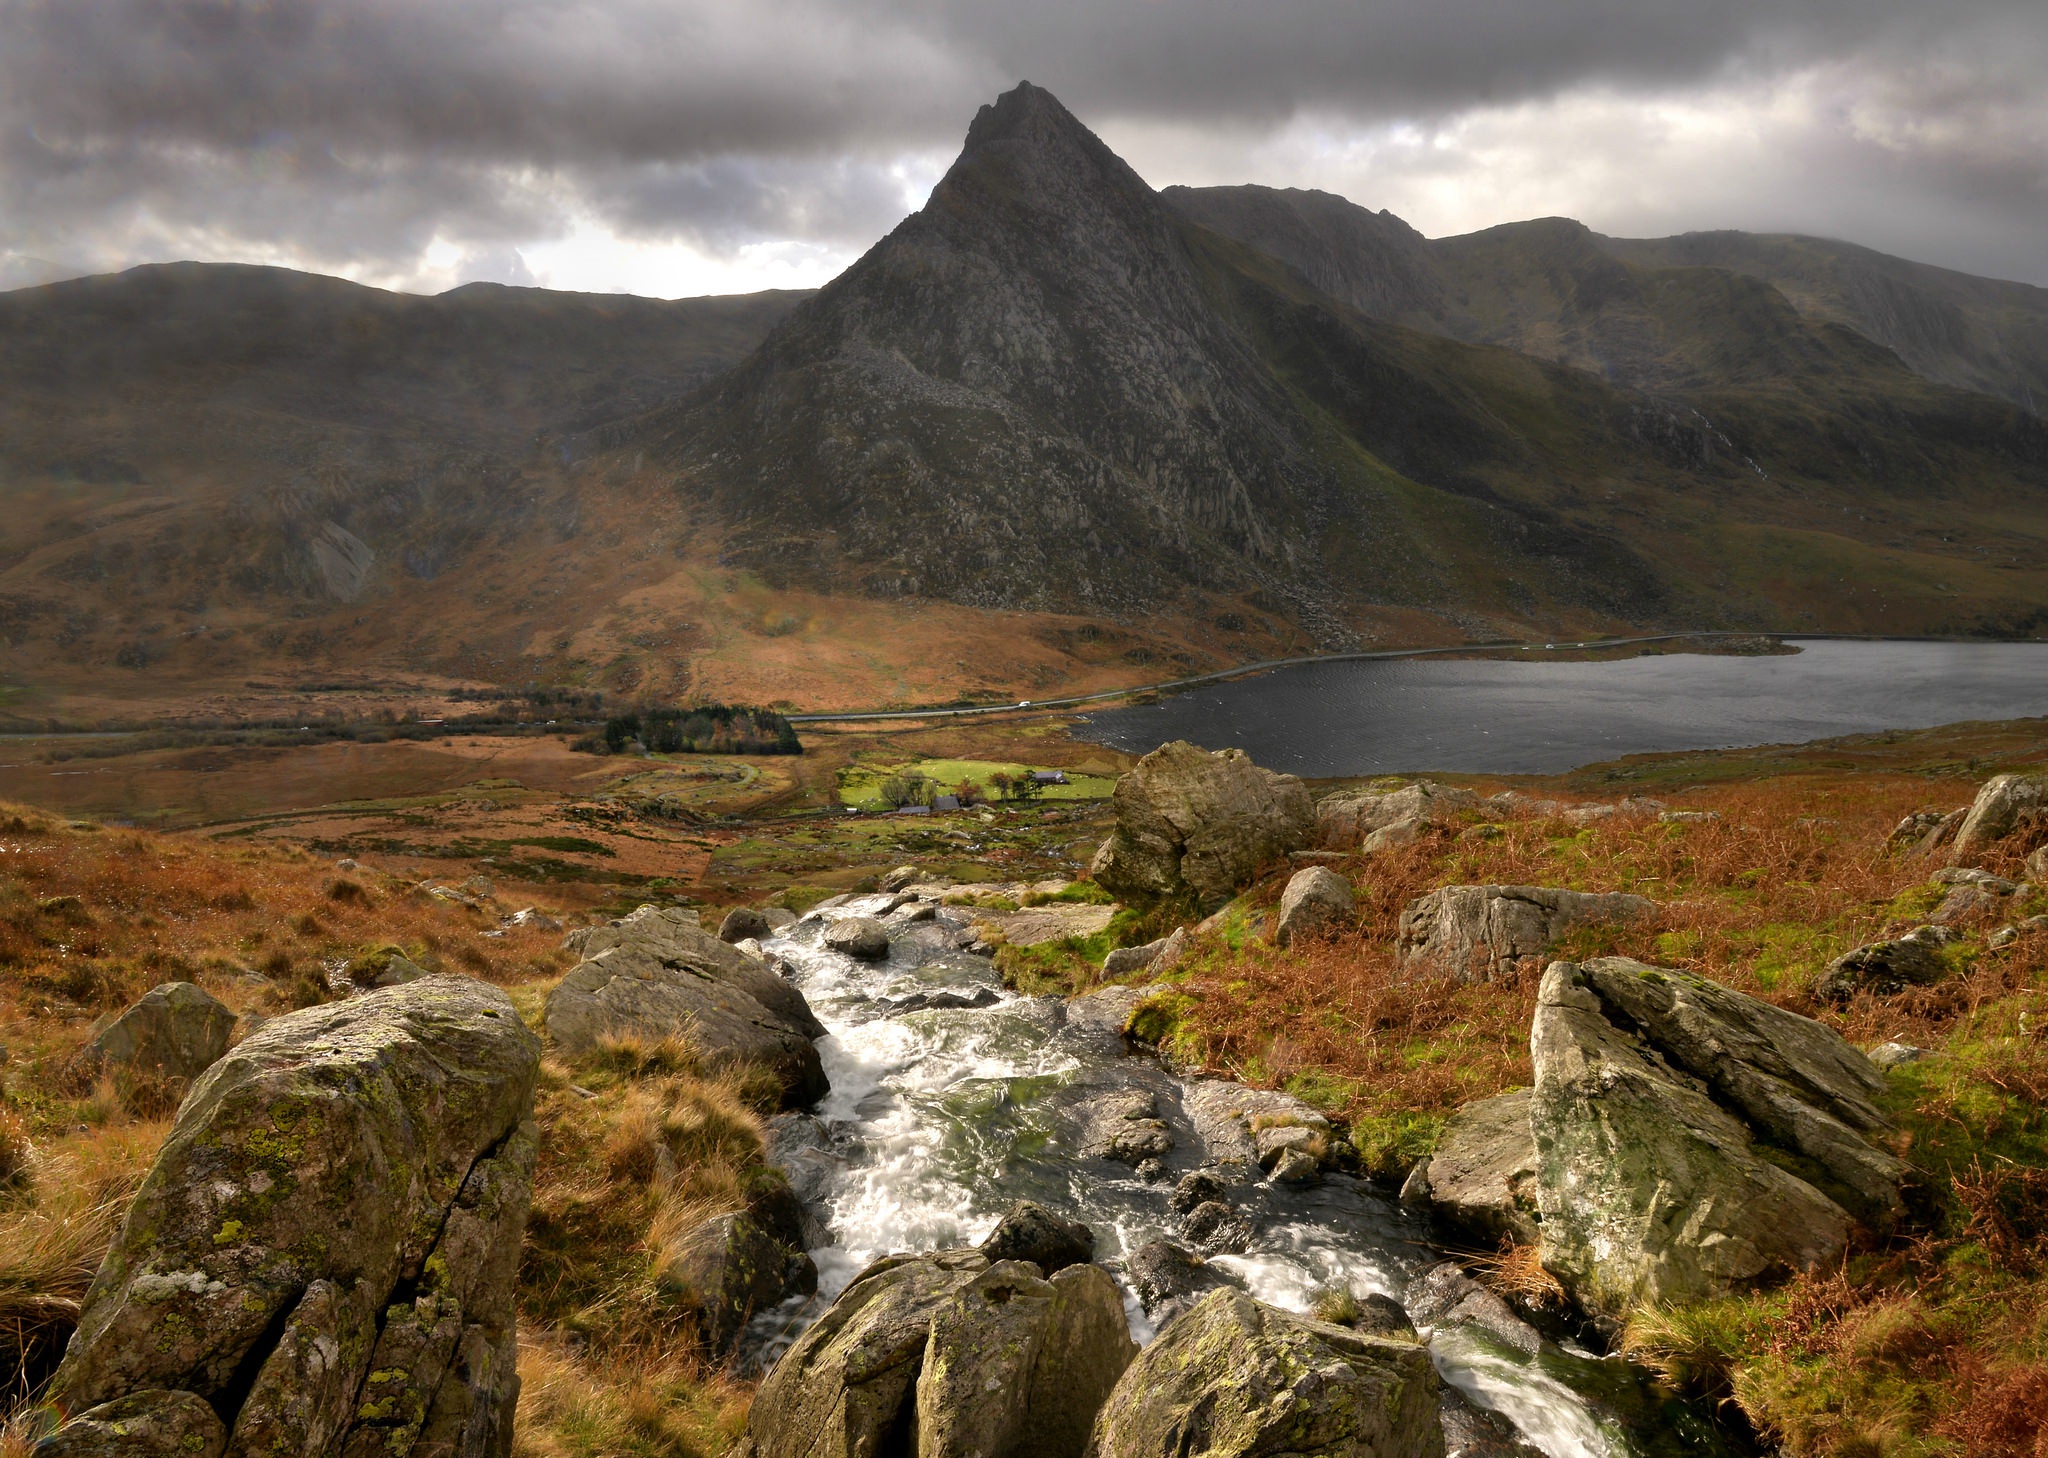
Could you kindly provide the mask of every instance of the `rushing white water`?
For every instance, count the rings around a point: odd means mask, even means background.
[[[1120,1276],[1121,1258],[1152,1239],[1178,1239],[1169,1178],[1148,1183],[1127,1166],[1081,1157],[1073,1147],[1073,1108],[1107,1088],[1142,1086],[1162,1090],[1162,1117],[1183,1087],[1151,1059],[1129,1056],[1118,1040],[1070,1023],[1059,1000],[1002,993],[992,1006],[903,1012],[889,1002],[922,992],[1000,989],[990,962],[958,951],[952,921],[889,919],[892,951],[885,961],[861,963],[818,945],[828,917],[887,914],[896,897],[856,898],[792,926],[766,948],[785,962],[830,1035],[819,1046],[832,1089],[818,1109],[839,1162],[821,1194],[833,1243],[812,1252],[821,1276],[817,1296],[774,1315],[764,1355],[784,1345],[872,1260],[888,1253],[972,1245],[985,1237],[1012,1202],[1030,1198],[1095,1230],[1098,1258]],[[1247,1252],[1210,1260],[1259,1299],[1288,1310],[1307,1311],[1324,1292],[1400,1296],[1409,1278],[1440,1258],[1421,1223],[1361,1181],[1334,1174],[1309,1187],[1244,1184],[1231,1197],[1259,1232]],[[1552,1458],[1634,1458],[1648,1451],[1552,1370],[1455,1326],[1431,1338],[1437,1368],[1473,1405],[1513,1421],[1525,1441]],[[1201,1164],[1201,1140],[1174,1107],[1181,1138],[1167,1161],[1174,1177]],[[1133,1335],[1148,1342],[1153,1327],[1125,1282]]]

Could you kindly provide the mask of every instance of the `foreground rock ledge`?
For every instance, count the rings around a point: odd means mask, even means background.
[[[273,1458],[497,1458],[509,1451],[515,1396],[515,1280],[537,1140],[531,1106],[541,1047],[501,990],[463,978],[439,977],[274,1019],[213,1066],[194,1088],[85,1300],[74,1340],[49,1390],[52,1405],[76,1416],[43,1444],[45,1458],[108,1453],[203,1458],[225,1453]]]

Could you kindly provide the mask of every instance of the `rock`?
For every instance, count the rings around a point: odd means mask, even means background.
[[[1764,1157],[1744,1122],[1716,1103],[1703,1080],[1676,1067],[1608,1019],[1601,993],[1588,983],[1584,967],[1557,961],[1545,972],[1530,1040],[1537,1081],[1531,1106],[1544,1263],[1594,1319],[1612,1328],[1640,1305],[1705,1300],[1789,1273],[1817,1269],[1838,1259],[1848,1240],[1851,1218],[1838,1202]],[[1637,965],[1611,958],[1625,977]]]
[[[1892,1040],[1870,1051],[1869,1058],[1873,1065],[1885,1071],[1919,1061],[1929,1056],[1929,1050]]]
[[[236,1014],[192,982],[171,982],[154,987],[93,1038],[85,1055],[93,1063],[116,1065],[130,1072],[181,1081],[197,1077],[224,1055],[236,1023]]]
[[[915,865],[904,865],[893,869],[880,878],[878,889],[884,892],[898,892],[922,880],[922,872]]]
[[[887,931],[878,920],[864,915],[837,919],[826,928],[821,944],[828,949],[859,960],[880,960],[888,957],[890,944]]]
[[[1153,1156],[1140,1160],[1133,1170],[1138,1178],[1148,1184],[1162,1182],[1170,1172],[1163,1159]]]
[[[1253,1142],[1257,1159],[1261,1167],[1271,1169],[1287,1152],[1307,1153],[1313,1160],[1327,1144],[1327,1129],[1299,1124],[1254,1125]]]
[[[2015,882],[1980,869],[1960,867],[1944,867],[1934,872],[1930,879],[1931,884],[1955,886],[1966,885],[1976,886],[1995,896],[2009,896],[2019,889]]]
[[[715,1217],[696,1225],[656,1255],[656,1285],[663,1294],[697,1315],[700,1337],[710,1354],[728,1354],[753,1315],[779,1303],[789,1294],[815,1292],[818,1276],[811,1258],[787,1239],[792,1233],[801,1241],[801,1230],[772,1232],[764,1221],[745,1211]]]
[[[1187,929],[1182,926],[1167,936],[1138,947],[1115,949],[1108,953],[1103,966],[1104,977],[1112,979],[1147,969],[1154,978],[1163,975],[1177,965],[1184,955],[1188,939]]]
[[[211,1405],[191,1392],[154,1389],[123,1397],[78,1414],[31,1449],[40,1458],[218,1458],[227,1443],[227,1430]]]
[[[1408,1340],[1418,1340],[1418,1334],[1412,1320],[1400,1302],[1385,1294],[1373,1292],[1357,1302],[1356,1314],[1340,1324],[1359,1331],[1380,1335],[1398,1336]]]
[[[1126,1278],[1149,1316],[1162,1324],[1184,1311],[1210,1292],[1234,1286],[1224,1273],[1205,1264],[1185,1248],[1171,1241],[1153,1240],[1125,1257]]]
[[[1430,827],[1431,822],[1418,817],[1409,817],[1392,822],[1369,833],[1360,843],[1360,851],[1368,856],[1417,842]]]
[[[845,1458],[874,1458],[913,1450],[923,1458],[1081,1458],[1097,1411],[1134,1353],[1116,1285],[1099,1266],[1075,1264],[1044,1280],[1036,1267],[1016,1260],[991,1264],[976,1252],[885,1258],[866,1269],[769,1372],[752,1403],[744,1448],[758,1458],[809,1458],[826,1451]]]
[[[1269,1131],[1296,1127],[1327,1139],[1330,1127],[1327,1118],[1307,1104],[1284,1093],[1249,1089],[1223,1080],[1200,1080],[1186,1086],[1182,1104],[1201,1137],[1211,1163],[1256,1166],[1260,1163],[1258,1136],[1268,1134],[1268,1149],[1273,1147]]]
[[[1005,943],[1014,946],[1032,946],[1073,937],[1088,937],[1106,929],[1115,915],[1116,907],[1066,903],[1031,907],[1013,911],[983,911],[976,914],[978,920],[999,930]]]
[[[1462,813],[1478,810],[1482,806],[1479,797],[1471,791],[1420,781],[1390,792],[1337,793],[1326,797],[1316,805],[1318,839],[1323,846],[1342,848],[1359,844],[1376,832],[1403,822],[1411,827],[1409,840],[1418,836],[1423,828],[1452,821]]]
[[[1270,1167],[1269,1171],[1272,1181],[1282,1184],[1300,1184],[1314,1179],[1320,1171],[1320,1164],[1316,1157],[1302,1149],[1290,1148],[1283,1151]]]
[[[1440,1394],[1439,1418],[1444,1440],[1444,1458],[1547,1458],[1543,1451],[1526,1442],[1511,1423],[1500,1415],[1475,1406],[1454,1387],[1445,1383]]]
[[[2048,775],[2000,774],[1985,782],[1956,833],[1949,857],[1951,865],[1966,863],[2010,837],[2019,836],[2048,843]],[[2025,843],[2017,848],[2026,852],[2034,847]]]
[[[1595,894],[1531,886],[1461,885],[1441,888],[1412,900],[1400,916],[1396,955],[1409,973],[1445,976],[1468,982],[1497,981],[1533,967],[1565,932],[1584,925],[1635,922],[1653,915],[1657,909],[1651,900],[1624,893]]]
[[[1096,989],[1069,1001],[1064,1012],[1067,1029],[1088,1039],[1120,1041],[1133,1011],[1146,995],[1145,989],[1133,986],[1110,985]]]
[[[1953,922],[1971,919],[1979,915],[1993,913],[1999,910],[2002,897],[1997,891],[1977,883],[1966,883],[1953,886],[1943,900],[1930,915],[1929,919],[1932,924],[1943,926]]]
[[[2029,853],[2024,863],[2028,877],[2038,886],[2048,886],[2048,844]]]
[[[1537,1241],[1536,1147],[1529,1119],[1534,1091],[1524,1089],[1464,1104],[1446,1124],[1422,1174],[1422,1190],[1439,1215],[1456,1226],[1494,1242],[1507,1238],[1523,1244]],[[1411,1201],[1405,1184],[1400,1198]]]
[[[1098,1418],[1090,1453],[1100,1458],[1157,1458],[1162,1455],[1202,1455],[1206,1458],[1258,1458],[1262,1455],[1327,1455],[1340,1458],[1442,1458],[1442,1432],[1438,1417],[1439,1382],[1425,1347],[1398,1338],[1365,1334],[1279,1311],[1236,1291],[1217,1291],[1165,1327],[1124,1373]]]
[[[1356,901],[1351,885],[1345,878],[1325,866],[1311,866],[1296,872],[1290,879],[1282,895],[1273,939],[1280,946],[1288,946],[1297,938],[1313,936],[1348,925],[1355,915]]]
[[[395,946],[384,946],[351,961],[347,969],[348,981],[358,987],[380,988],[404,985],[431,975],[430,971],[409,959],[401,949]]]
[[[1721,816],[1719,812],[1703,810],[1665,810],[1658,813],[1657,820],[1661,823],[1708,823],[1720,820]]]
[[[813,1040],[825,1032],[795,986],[705,931],[688,914],[644,906],[624,919],[586,930],[584,957],[546,998],[544,1020],[556,1048],[572,1059],[594,1051],[605,1037],[682,1038],[710,1068],[752,1064],[771,1070],[781,1083],[786,1105],[805,1105],[823,1096],[828,1086]]]
[[[1035,1265],[1042,1274],[1050,1275],[1070,1266],[1086,1263],[1093,1259],[1095,1236],[1086,1224],[1065,1219],[1031,1201],[1020,1201],[1012,1207],[978,1249],[990,1262],[1025,1261]]]
[[[920,1458],[1028,1458],[1054,1455],[1081,1458],[1099,1409],[1136,1353],[1115,1285],[1100,1268],[1081,1264],[1062,1271],[1048,1282],[1026,1263],[1003,1262],[991,1266],[942,1303],[934,1316],[916,1392],[916,1451]]]
[[[722,919],[717,934],[719,939],[729,944],[734,944],[746,939],[758,941],[772,934],[769,922],[763,913],[751,907],[731,908]]]
[[[1197,1170],[1182,1176],[1169,1198],[1169,1207],[1174,1213],[1184,1215],[1204,1204],[1223,1201],[1228,1191],[1223,1183],[1206,1172]]]
[[[796,923],[799,918],[795,912],[786,907],[772,904],[759,909],[763,920],[767,923],[771,935],[778,934]]]
[[[1181,740],[1149,753],[1118,782],[1111,801],[1117,824],[1091,863],[1091,877],[1112,895],[1142,901],[1188,898],[1207,908],[1224,902],[1263,865],[1307,845],[1315,831],[1314,810],[1307,791],[1296,777],[1264,771],[1239,749],[1206,752]]]
[[[977,1009],[992,1006],[1000,1001],[1000,995],[995,988],[984,985],[967,992],[948,989],[910,994],[900,998],[883,1000],[889,1014],[895,1016],[919,1011],[939,1010]]]
[[[1157,1097],[1150,1090],[1129,1088],[1096,1098],[1082,1107],[1083,1128],[1080,1157],[1108,1159],[1134,1165],[1144,1158],[1162,1156],[1172,1151],[1175,1141],[1170,1128],[1157,1117]]]
[[[497,1458],[509,1451],[515,1377],[515,1283],[537,1140],[531,1105],[541,1049],[502,990],[466,978],[439,977],[276,1018],[221,1059],[196,1084],[84,1302],[76,1335],[48,1393],[56,1408],[75,1413],[146,1394],[192,1394],[219,1412],[233,1454],[460,1454]],[[195,1408],[174,1398],[148,1399],[177,1446],[149,1450],[180,1458],[213,1442]]]
[[[1957,938],[1946,926],[1922,925],[1896,939],[1866,944],[1837,958],[1815,979],[1814,995],[1832,1003],[1846,1002],[1859,991],[1867,990],[1879,996],[1892,996],[1909,985],[1930,985],[1948,977],[1952,970],[1942,951]]]
[[[1542,1338],[1536,1330],[1516,1314],[1504,1299],[1475,1280],[1455,1261],[1446,1260],[1433,1265],[1412,1279],[1402,1295],[1406,1312],[1418,1326],[1435,1327],[1464,1323],[1479,1326],[1510,1346],[1532,1357],[1542,1348]]]
[[[1243,1253],[1256,1237],[1256,1230],[1248,1220],[1228,1205],[1218,1200],[1211,1200],[1196,1206],[1186,1214],[1181,1224],[1181,1234],[1195,1250],[1206,1256],[1224,1253]]]

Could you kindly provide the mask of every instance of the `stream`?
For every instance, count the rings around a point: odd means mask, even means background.
[[[967,921],[952,910],[884,894],[836,899],[766,942],[830,1033],[819,1045],[832,1090],[812,1116],[783,1115],[771,1130],[774,1156],[824,1223],[812,1240],[820,1290],[756,1318],[752,1360],[768,1364],[870,1261],[887,1254],[978,1244],[1015,1200],[1030,1199],[1093,1228],[1097,1258],[1119,1279],[1135,1340],[1148,1342],[1155,1330],[1133,1289],[1127,1259],[1150,1240],[1182,1238],[1169,1199],[1180,1176],[1207,1165],[1229,1185],[1229,1201],[1256,1231],[1243,1253],[1213,1255],[1206,1264],[1266,1303],[1301,1312],[1329,1289],[1400,1299],[1410,1278],[1444,1258],[1423,1221],[1367,1181],[1332,1172],[1301,1186],[1266,1181],[1255,1164],[1214,1164],[1216,1138],[1199,1117],[1205,1099],[1235,1086],[1176,1078],[1156,1059],[1133,1051],[1119,1033],[1128,1003],[1112,992],[1071,1002],[1006,991],[989,958],[963,950]],[[1725,1440],[1693,1410],[1655,1391],[1640,1368],[1548,1342],[1533,1356],[1463,1323],[1426,1333],[1438,1372],[1474,1406],[1510,1421],[1523,1441],[1551,1458],[1657,1458],[1727,1454]],[[1174,1144],[1149,1182],[1131,1165],[1081,1153],[1089,1108],[1150,1097]],[[853,914],[881,918],[892,936],[886,960],[859,962],[819,944],[828,921]],[[936,994],[983,1004],[904,1010],[901,1001]]]

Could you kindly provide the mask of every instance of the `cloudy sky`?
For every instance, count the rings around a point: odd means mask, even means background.
[[[1936,263],[2048,286],[2048,5],[2038,0],[989,0],[0,0],[0,287],[175,258],[272,262],[427,292],[478,279],[669,296],[822,283],[924,200],[980,104],[1023,77],[1050,88],[1154,184],[1248,182],[1330,189],[1439,235],[1558,213],[1631,237],[1713,227],[1820,232]]]

